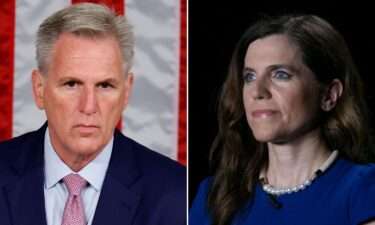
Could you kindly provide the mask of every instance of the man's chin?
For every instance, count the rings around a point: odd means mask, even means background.
[[[73,150],[74,151],[76,155],[78,155],[82,157],[93,155],[95,155],[103,149],[101,146],[97,145],[92,145],[94,144],[88,145],[82,145],[75,146]]]
[[[82,136],[73,140],[72,139],[71,145],[74,150],[74,151],[79,152],[85,153],[86,152],[94,152],[101,148],[100,140],[101,140],[98,136],[94,135],[90,135],[86,137]]]

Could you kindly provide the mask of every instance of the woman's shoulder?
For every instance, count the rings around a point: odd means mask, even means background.
[[[210,217],[207,211],[206,198],[211,186],[214,179],[214,177],[206,177],[201,183],[198,192],[195,197],[191,208],[189,214],[189,224],[194,224],[209,225],[210,223]]]
[[[374,163],[364,164],[358,164],[343,158],[342,158],[338,160],[338,172],[345,177],[345,180],[349,182],[352,186],[353,185],[359,182],[359,183],[369,181],[371,181],[375,183],[375,165]]]
[[[338,162],[340,167],[339,170],[340,174],[338,174],[342,182],[337,183],[341,185],[341,189],[345,189],[348,190],[348,202],[350,215],[349,216],[350,224],[360,224],[367,220],[375,218],[375,164],[372,163],[368,164],[358,164],[345,159],[340,159]]]
[[[200,184],[198,192],[195,197],[195,199],[193,205],[196,203],[201,204],[205,204],[205,201],[208,193],[212,185],[214,178],[215,177],[208,177],[204,179]]]
[[[214,177],[212,176],[210,177],[205,178],[200,184],[199,191],[200,193],[201,191],[207,193],[211,186],[214,180]]]

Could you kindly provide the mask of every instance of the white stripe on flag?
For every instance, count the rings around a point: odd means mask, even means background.
[[[125,0],[125,14],[133,25],[136,38],[135,57],[134,66],[132,70],[135,75],[135,81],[134,86],[128,107],[124,113],[123,128],[126,135],[134,139],[147,146],[151,146],[158,151],[177,160],[178,146],[178,124],[179,72],[180,8],[180,1],[167,1],[159,0],[155,1],[141,0]]]

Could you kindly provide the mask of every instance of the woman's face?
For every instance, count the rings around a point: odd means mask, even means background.
[[[252,42],[248,47],[244,62],[243,77],[244,81],[243,98],[247,120],[254,135],[257,140],[263,142],[284,143],[297,139],[310,131],[315,127],[320,108],[319,89],[313,73],[302,61],[300,51],[298,47],[287,39],[286,35],[272,35]]]

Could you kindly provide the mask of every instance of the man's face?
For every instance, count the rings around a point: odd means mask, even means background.
[[[125,75],[118,44],[113,36],[91,39],[70,34],[62,34],[56,43],[49,67],[47,76],[43,77],[37,70],[33,72],[33,81],[34,97],[38,108],[45,109],[47,117],[50,136],[53,147],[63,161],[68,164],[75,163],[79,161],[91,161],[104,148],[111,138],[115,128],[127,104],[133,80],[133,74]]]

